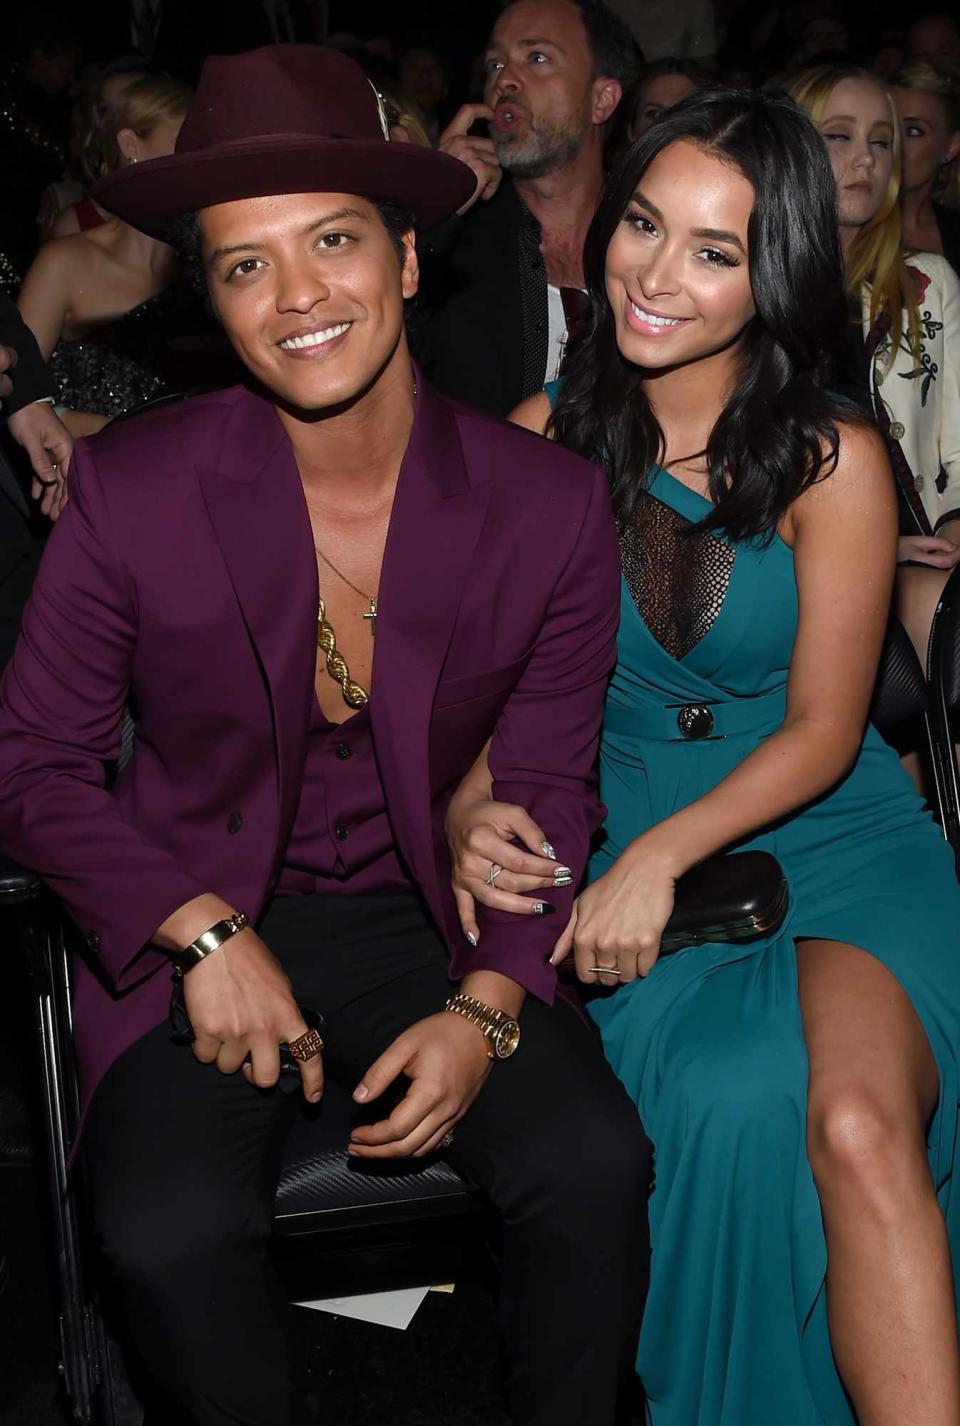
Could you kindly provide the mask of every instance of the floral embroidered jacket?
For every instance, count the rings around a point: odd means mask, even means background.
[[[921,324],[921,353],[917,361],[904,333],[892,363],[888,366],[890,341],[886,323],[878,322],[870,331],[868,290],[863,299],[864,334],[872,354],[871,370],[876,415],[890,442],[894,468],[906,506],[914,516],[915,528],[904,533],[934,531],[949,519],[960,518],[960,279],[942,255],[918,253],[910,255],[907,266],[916,288]]]

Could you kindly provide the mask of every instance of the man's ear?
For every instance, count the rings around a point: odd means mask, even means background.
[[[593,82],[592,122],[596,125],[605,124],[613,115],[622,97],[622,87],[619,81],[611,77],[600,77]]]
[[[404,248],[402,267],[402,291],[405,301],[415,297],[419,287],[419,266],[414,229],[409,229],[402,237]]]

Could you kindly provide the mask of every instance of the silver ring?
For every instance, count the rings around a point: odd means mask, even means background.
[[[614,967],[593,965],[589,970],[596,973],[613,975],[618,977],[622,976],[620,971],[615,965]]]
[[[491,864],[486,881],[489,886],[494,886],[496,879],[503,871],[503,867],[498,864]]]
[[[454,1137],[454,1130],[450,1130],[445,1133],[440,1142],[439,1147],[443,1149],[449,1149],[453,1143]]]

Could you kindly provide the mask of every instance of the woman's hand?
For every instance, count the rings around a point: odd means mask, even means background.
[[[646,838],[640,837],[617,859],[612,868],[583,891],[575,903],[571,917],[551,956],[551,963],[558,966],[573,950],[578,978],[584,983],[611,986],[647,976],[658,958],[662,934],[673,911],[676,873],[670,860]]]
[[[960,546],[952,541],[941,536],[900,536],[898,540],[897,563],[911,562],[951,571],[960,561]]]
[[[482,797],[454,796],[445,822],[453,869],[452,882],[462,929],[473,945],[480,941],[474,901],[490,907],[525,915],[542,914],[549,903],[520,893],[537,892],[571,884],[572,870],[557,861],[556,854],[543,832],[523,808]],[[491,882],[491,872],[499,869]]]

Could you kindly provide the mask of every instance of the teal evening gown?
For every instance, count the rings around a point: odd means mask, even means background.
[[[795,936],[851,942],[878,958],[905,988],[925,1029],[939,1069],[941,1096],[928,1138],[929,1163],[948,1228],[955,1266],[960,1260],[960,1195],[952,1188],[957,1148],[960,1033],[960,896],[951,853],[888,744],[869,726],[853,770],[829,793],[742,844],[774,852],[788,878],[791,908],[778,934],[746,946],[715,944],[687,949],[658,962],[650,974],[591,1002],[608,1058],[636,1103],[655,1150],[655,1186],[651,1201],[652,1283],[637,1360],[653,1426],[849,1426],[855,1421],[831,1354],[825,1300],[826,1249],[819,1201],[804,1146],[808,1068],[798,999]],[[601,845],[590,863],[591,880],[603,873],[636,836],[711,789],[781,724],[798,608],[792,550],[778,537],[764,547],[689,528],[709,513],[709,502],[661,468],[653,470],[636,524],[624,536],[619,658],[607,700],[600,754],[601,795],[609,810]]]

